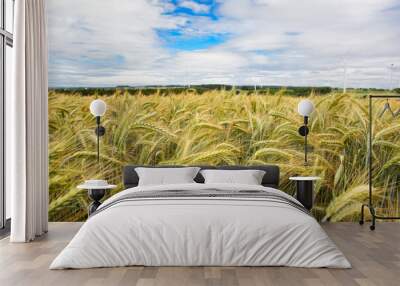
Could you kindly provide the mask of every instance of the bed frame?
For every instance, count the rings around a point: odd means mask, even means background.
[[[262,170],[266,172],[262,180],[262,185],[266,187],[279,188],[279,183],[280,171],[278,166],[274,165],[259,165],[257,166],[195,166],[201,168],[202,170],[207,169],[230,170],[251,170],[255,169],[258,170]],[[132,165],[126,165],[123,170],[123,180],[124,188],[126,189],[138,186],[139,179],[138,175],[135,170],[136,167],[147,167],[151,168],[160,167],[170,168],[185,167],[183,166],[154,166]],[[202,175],[198,173],[194,180],[198,183],[204,183],[204,179]]]

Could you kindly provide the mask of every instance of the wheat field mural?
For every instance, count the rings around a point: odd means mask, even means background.
[[[141,94],[132,95],[127,92],[117,90],[112,96],[69,94],[51,91],[49,95],[50,163],[50,219],[54,221],[77,221],[86,219],[86,209],[89,202],[86,193],[77,189],[77,185],[86,179],[105,178],[118,186],[114,193],[122,190],[122,167],[127,164],[164,165],[173,164],[191,165],[200,164],[225,165],[238,164],[248,165],[261,164],[275,164],[281,167],[281,189],[290,194],[294,193],[294,184],[287,179],[293,175],[317,175],[323,178],[316,184],[316,194],[313,212],[318,219],[336,221],[350,221],[358,219],[360,204],[368,199],[367,150],[368,102],[364,94],[347,94],[309,95],[317,108],[310,121],[310,165],[303,166],[303,138],[296,132],[303,119],[295,112],[299,98],[281,93],[262,95],[246,92],[218,90],[206,92],[200,95],[191,91],[166,96],[160,93],[148,96]],[[375,190],[374,198],[381,211],[399,215],[398,179],[400,156],[400,127],[398,120],[388,117],[376,118],[382,102],[377,100],[375,111],[373,153]],[[97,165],[96,154],[95,120],[89,111],[89,104],[97,96],[107,102],[108,110],[102,122],[107,131],[101,142],[101,163]],[[393,107],[400,108],[398,102],[393,102]]]

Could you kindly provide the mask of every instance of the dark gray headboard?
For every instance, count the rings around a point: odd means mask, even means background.
[[[263,170],[267,173],[263,176],[262,185],[267,187],[278,188],[279,184],[279,180],[280,172],[279,167],[274,165],[260,165],[256,166],[196,166],[202,169],[209,169],[232,170],[241,170],[252,169]],[[123,174],[123,181],[125,189],[134,187],[138,186],[139,178],[135,170],[136,167],[160,167],[171,168],[184,167],[182,166],[147,166],[133,165],[129,165],[124,167]],[[197,183],[204,183],[204,179],[200,173],[194,178]]]

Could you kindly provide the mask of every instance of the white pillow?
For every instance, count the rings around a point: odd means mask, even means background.
[[[261,185],[264,176],[266,172],[261,170],[221,170],[208,169],[200,171],[205,180],[205,184],[216,183],[227,183],[240,184],[257,185]]]
[[[138,175],[139,179],[138,186],[157,185],[174,184],[195,183],[194,179],[201,168],[195,167],[190,167],[168,168],[154,168],[138,167],[134,169]]]

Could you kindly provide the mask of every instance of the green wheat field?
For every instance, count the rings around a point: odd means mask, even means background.
[[[220,90],[208,91],[200,95],[193,92],[185,92],[166,96],[160,93],[145,95],[140,93],[133,95],[118,90],[111,96],[86,96],[50,91],[49,96],[50,167],[50,202],[49,213],[51,221],[84,221],[87,217],[87,207],[90,202],[85,191],[79,190],[75,187],[87,179],[103,178],[119,186],[112,193],[122,191],[122,167],[127,164],[164,165],[172,164],[193,165],[201,164],[222,165],[234,165],[277,164],[281,169],[280,189],[290,194],[294,194],[295,186],[288,178],[294,175],[316,175],[324,178],[316,184],[316,195],[313,213],[319,220],[342,221],[358,220],[361,202],[367,202],[368,194],[367,149],[368,115],[368,101],[366,95],[360,93],[346,94],[332,93],[325,95],[310,94],[309,98],[314,102],[316,109],[310,120],[310,164],[305,167],[303,163],[303,138],[296,132],[303,119],[297,114],[297,105],[301,97],[288,96],[278,91],[275,95]],[[400,126],[400,117],[392,118],[388,113],[380,119],[377,115],[384,104],[384,100],[376,100],[374,107],[374,138],[373,142],[374,186],[374,200],[379,212],[388,215],[399,214]],[[97,164],[96,153],[95,120],[89,111],[90,102],[97,97],[103,99],[109,106],[102,123],[106,128],[106,134],[101,140],[101,164]],[[400,109],[400,102],[393,100],[391,104],[394,110]]]

